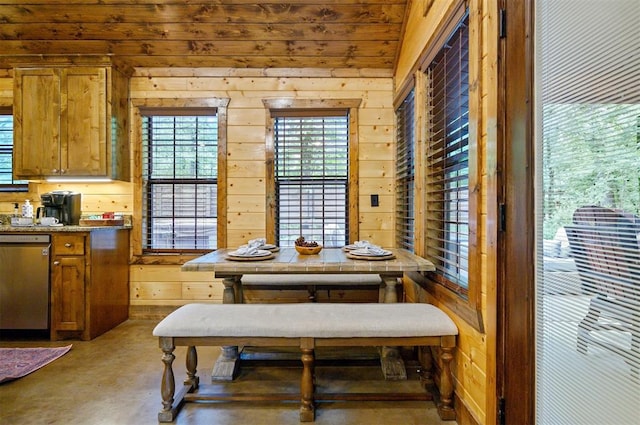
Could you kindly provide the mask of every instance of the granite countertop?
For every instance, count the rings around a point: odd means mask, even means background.
[[[27,226],[13,226],[4,224],[0,226],[0,233],[23,233],[27,232],[30,233],[34,232],[39,233],[49,233],[72,232],[86,232],[103,230],[114,229],[131,229],[131,225],[115,226],[79,226],[75,225],[61,226],[43,226],[39,225]]]
[[[130,215],[124,216],[124,224],[119,226],[103,225],[66,225],[62,226],[58,225],[49,226],[45,226],[37,224],[26,226],[11,226],[11,217],[7,215],[0,215],[0,233],[23,233],[27,232],[48,233],[71,232],[86,232],[99,230],[116,229],[130,229],[132,228]]]

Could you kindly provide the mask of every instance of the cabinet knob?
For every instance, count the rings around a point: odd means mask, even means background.
[[[56,260],[56,261],[53,262],[53,265],[57,265],[56,266],[60,264],[60,262]]]
[[[63,169],[61,169],[60,172],[61,174],[65,174],[67,170]]]
[[[58,170],[54,168],[53,170],[52,168],[52,173],[57,174],[58,172]]]
[[[72,246],[71,243],[66,243],[64,245],[66,248],[70,248]]]

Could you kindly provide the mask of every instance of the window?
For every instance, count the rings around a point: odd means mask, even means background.
[[[150,252],[196,250],[210,250],[217,248],[218,143],[218,117],[214,109],[206,111],[184,110],[142,111],[143,189],[143,251]]]
[[[413,251],[414,245],[414,188],[415,174],[414,151],[415,136],[414,129],[414,110],[415,104],[413,88],[396,110],[396,125],[397,129],[396,144],[396,241],[397,247]]]
[[[436,271],[433,275],[434,279],[466,297],[468,289],[469,248],[469,51],[468,13],[466,14],[451,36],[425,69],[427,122],[426,183],[427,212],[426,217],[426,238],[427,256],[435,263]]]
[[[13,175],[13,116],[10,110],[4,110],[0,109],[0,191],[13,192],[29,190],[27,181],[18,180],[14,180]]]
[[[269,120],[267,142],[267,238],[284,247],[293,246],[296,239],[302,235],[308,240],[315,240],[327,247],[340,247],[357,238],[357,226],[350,226],[350,223],[357,223],[357,165],[357,135],[352,129],[357,127],[357,107],[360,101],[319,101],[309,100],[285,101],[290,108],[281,108],[282,100],[264,100],[265,105],[269,108]]]
[[[275,162],[277,239],[280,246],[293,246],[295,239],[302,235],[308,240],[315,240],[327,247],[339,247],[345,245],[348,225],[348,149],[349,121],[346,112],[341,115],[335,116],[320,114],[308,117],[276,117],[274,125],[275,151]]]

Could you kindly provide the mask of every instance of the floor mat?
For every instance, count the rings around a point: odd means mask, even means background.
[[[25,376],[55,360],[65,354],[71,349],[72,344],[64,347],[42,348],[0,348],[0,383],[17,379]]]

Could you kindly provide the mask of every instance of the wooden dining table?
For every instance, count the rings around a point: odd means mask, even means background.
[[[398,280],[406,272],[426,272],[436,270],[432,262],[403,249],[388,249],[394,256],[390,259],[362,258],[355,259],[344,250],[339,248],[326,248],[314,255],[301,255],[293,248],[280,248],[266,259],[258,258],[238,258],[228,255],[236,249],[220,249],[186,262],[181,269],[185,271],[197,271],[213,273],[215,278],[221,278],[224,286],[223,303],[227,304],[242,303],[242,276],[251,274],[300,275],[345,274],[379,274],[384,285],[382,301],[388,303],[397,302],[397,288]],[[222,353],[216,362],[212,375],[213,380],[231,380],[236,372],[239,360],[237,347],[222,347]],[[404,365],[395,348],[385,347],[381,358],[383,371],[387,379],[401,379],[406,376]]]

